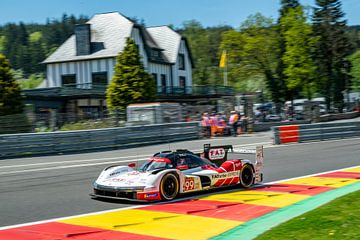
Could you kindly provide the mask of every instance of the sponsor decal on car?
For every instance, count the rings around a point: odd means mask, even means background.
[[[226,153],[225,149],[223,148],[217,148],[213,149],[210,149],[209,154],[209,159],[212,160],[219,160],[224,158]]]
[[[108,181],[119,182],[123,182],[127,180],[123,178],[113,178],[111,179],[105,180]]]
[[[151,193],[149,194],[145,194],[145,198],[151,198],[159,196],[158,195],[158,193]]]
[[[113,176],[121,174],[128,171],[122,169],[117,171],[116,171],[109,174],[109,176]]]
[[[236,177],[239,176],[239,171],[232,171],[234,172],[229,172],[216,174],[211,176],[212,178],[213,179],[228,178]]]

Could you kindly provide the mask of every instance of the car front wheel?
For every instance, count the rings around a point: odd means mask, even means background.
[[[179,191],[179,181],[177,177],[172,173],[167,173],[162,179],[160,185],[160,193],[163,200],[171,200],[175,198],[178,195]]]

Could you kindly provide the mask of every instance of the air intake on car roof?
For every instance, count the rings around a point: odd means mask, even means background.
[[[75,29],[76,43],[76,55],[79,56],[83,55],[87,55],[91,54],[91,31],[90,24],[78,24],[80,25],[76,25]]]

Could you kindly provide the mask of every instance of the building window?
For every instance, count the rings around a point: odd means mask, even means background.
[[[179,79],[179,85],[181,88],[185,88],[186,86],[186,78],[184,76],[180,76]]]
[[[165,74],[161,74],[161,91],[162,93],[166,93],[167,83],[166,76]]]
[[[151,57],[154,58],[159,58],[160,56],[160,51],[156,50],[151,50]]]
[[[61,78],[62,82],[62,86],[75,87],[76,87],[76,75],[74,74],[69,74],[67,75],[62,75]]]
[[[97,73],[92,73],[92,84],[96,86],[97,85],[107,85],[108,81],[107,83],[107,72],[95,72]]]
[[[184,54],[179,54],[178,59],[179,57],[179,70],[185,70],[185,58]]]

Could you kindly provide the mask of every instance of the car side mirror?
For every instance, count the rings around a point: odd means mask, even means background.
[[[134,168],[136,167],[136,163],[130,163],[129,162],[128,167],[133,168]]]
[[[180,170],[180,171],[189,169],[189,166],[187,165],[180,165],[175,168],[179,170]]]

